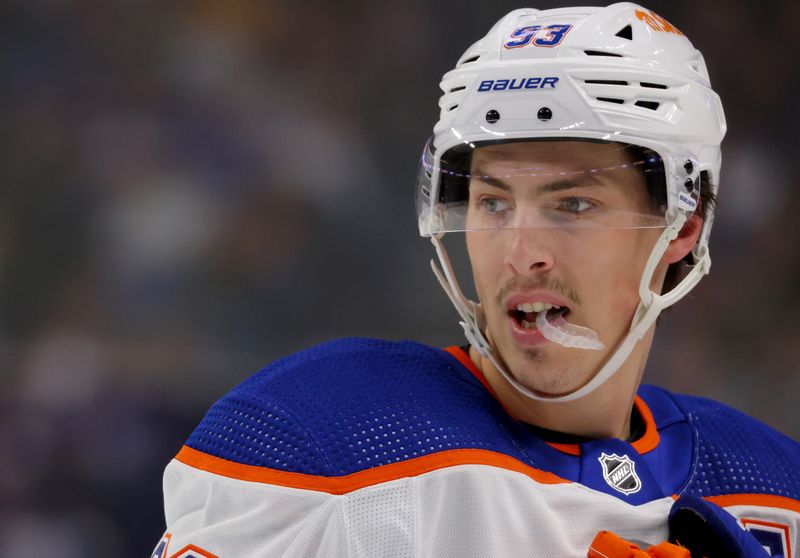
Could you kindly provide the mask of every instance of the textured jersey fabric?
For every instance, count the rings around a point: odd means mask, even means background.
[[[489,390],[464,351],[438,349],[411,342],[395,343],[370,339],[345,339],[324,344],[277,361],[251,377],[215,403],[164,473],[167,532],[153,555],[159,558],[219,557],[389,557],[584,556],[598,530],[611,530],[626,538],[651,544],[667,539],[667,518],[674,496],[694,494],[726,507],[776,556],[796,552],[800,522],[800,446],[791,439],[730,408],[709,400],[672,394],[652,386],[641,387],[635,404],[646,425],[645,434],[632,444],[615,439],[589,441],[576,445],[546,443],[531,429],[511,418]]]

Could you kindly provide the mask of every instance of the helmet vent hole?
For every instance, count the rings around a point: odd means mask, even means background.
[[[480,55],[476,55],[476,56],[471,57],[464,60],[458,65],[461,65],[471,63],[477,61],[480,57]]]
[[[542,121],[547,121],[551,119],[553,115],[552,110],[548,107],[541,107],[537,113],[537,118]]]
[[[628,81],[612,80],[588,79],[587,79],[585,83],[589,84],[612,85],[617,85],[628,86]]]
[[[459,86],[450,89],[449,92],[452,93],[466,89],[466,86]]]
[[[607,102],[619,104],[624,104],[624,99],[612,98],[601,97],[597,97],[597,100]]]
[[[624,26],[621,30],[616,33],[616,36],[619,37],[629,40],[633,40],[632,33],[632,29],[631,25]]]
[[[458,108],[459,104],[456,104],[451,106],[447,109],[449,113],[450,110],[451,111],[456,110],[454,109]]]
[[[660,89],[668,89],[667,85],[653,83],[647,82],[641,82],[640,85],[642,87]]]
[[[588,56],[595,56],[618,57],[623,57],[623,55],[621,54],[602,51],[590,50],[584,50],[584,54]]]
[[[652,101],[647,101],[642,100],[634,102],[636,106],[652,110],[657,110],[660,105],[660,103]]]

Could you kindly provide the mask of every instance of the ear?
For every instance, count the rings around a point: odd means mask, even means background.
[[[695,213],[688,219],[675,239],[671,241],[661,260],[662,263],[670,264],[678,262],[688,255],[695,246],[701,232],[703,221],[701,216]]]

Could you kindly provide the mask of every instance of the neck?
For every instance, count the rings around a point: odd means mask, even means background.
[[[474,347],[470,347],[470,357],[485,377],[498,399],[515,419],[549,430],[590,438],[610,438],[629,439],[631,431],[631,411],[652,341],[652,330],[638,344],[623,366],[602,385],[584,397],[568,402],[549,402],[533,400],[517,390],[508,382],[487,357],[480,355]]]

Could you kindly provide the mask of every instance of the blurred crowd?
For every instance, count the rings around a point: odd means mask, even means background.
[[[160,473],[211,403],[230,387],[275,358],[326,339],[354,335],[414,339],[442,347],[463,342],[455,314],[427,267],[433,249],[417,236],[413,202],[417,157],[438,116],[439,77],[496,19],[520,4],[406,1],[394,3],[251,0],[164,2],[129,0],[9,0],[0,6],[2,104],[0,119],[0,558],[23,556],[146,556],[163,531]],[[645,381],[722,400],[797,438],[800,434],[800,356],[800,219],[791,213],[800,203],[800,74],[791,62],[800,57],[795,27],[800,4],[790,1],[665,0],[646,3],[686,33],[703,52],[728,116],[719,207],[712,240],[712,274],[661,322]],[[548,0],[533,7],[564,5]]]

